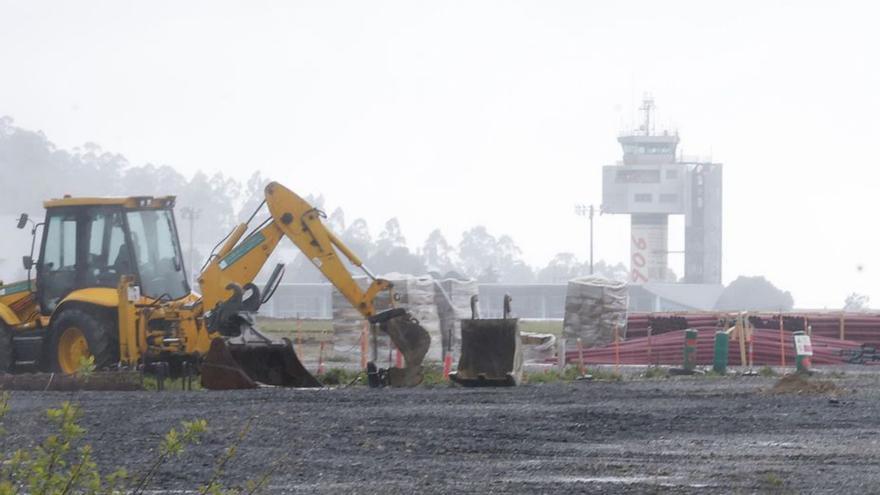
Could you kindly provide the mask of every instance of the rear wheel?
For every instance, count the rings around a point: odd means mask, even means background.
[[[9,327],[4,322],[0,321],[0,373],[6,373],[11,372],[13,365],[13,352],[12,333]]]
[[[104,316],[91,311],[75,308],[64,310],[53,324],[52,329],[53,336],[50,356],[52,360],[54,371],[69,374],[79,371],[83,363],[90,357],[94,357],[94,365],[97,370],[107,368],[118,362],[118,337],[114,326]]]

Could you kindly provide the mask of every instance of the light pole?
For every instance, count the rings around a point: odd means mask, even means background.
[[[201,210],[193,207],[185,207],[181,209],[182,218],[189,221],[189,259],[188,263],[190,267],[190,275],[191,283],[194,284],[196,279],[194,268],[194,227],[195,221],[200,217]]]
[[[593,238],[593,230],[594,208],[593,204],[587,205],[577,204],[575,207],[575,213],[580,216],[587,216],[589,220],[589,243],[590,275],[594,275],[594,261]]]

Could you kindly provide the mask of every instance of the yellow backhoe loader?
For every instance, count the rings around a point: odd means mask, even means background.
[[[351,251],[322,223],[323,213],[282,185],[272,182],[265,189],[265,200],[247,222],[240,224],[215,248],[198,277],[201,295],[189,289],[173,213],[175,197],[65,198],[45,202],[46,219],[37,225],[23,213],[18,228],[32,224],[31,254],[23,258],[28,280],[0,286],[0,373],[42,372],[75,373],[87,362],[99,369],[162,369],[170,376],[182,376],[192,369],[199,370],[203,386],[212,389],[250,388],[262,385],[313,387],[321,384],[304,368],[288,339],[269,339],[255,328],[254,314],[273,295],[281,280],[283,265],[277,266],[263,291],[252,283],[282,238],[288,237],[365,318],[385,331],[404,356],[405,367],[384,373],[391,385],[415,385],[421,381],[421,365],[430,341],[428,333],[401,307],[377,313],[373,301],[380,292],[393,290],[389,282],[375,277]],[[372,283],[364,290],[356,283],[342,259],[365,272]],[[263,206],[268,206],[269,216],[256,227],[249,227]],[[33,259],[36,234],[43,227],[39,258]]]

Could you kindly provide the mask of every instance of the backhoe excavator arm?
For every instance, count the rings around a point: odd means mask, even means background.
[[[366,319],[372,319],[377,315],[373,302],[378,293],[391,288],[390,282],[375,277],[352,251],[321,222],[322,213],[296,194],[278,183],[272,182],[265,187],[265,200],[271,216],[263,225],[242,240],[247,227],[246,223],[237,226],[218,253],[212,258],[199,277],[205,310],[210,310],[229,298],[233,293],[226,287],[231,283],[242,286],[253,281],[283,237],[289,238],[301,251]],[[366,290],[361,289],[342,261],[340,254],[361,270],[373,281]]]
[[[313,386],[318,383],[303,367],[288,340],[280,345],[272,343],[255,329],[250,314],[258,305],[250,307],[242,299],[242,289],[253,281],[283,237],[289,238],[300,250],[366,319],[381,326],[404,356],[406,367],[389,369],[383,380],[392,385],[409,386],[420,383],[422,378],[422,362],[430,344],[430,336],[405,310],[398,308],[377,313],[373,302],[380,291],[392,289],[391,283],[375,277],[355,254],[321,223],[322,212],[282,185],[272,182],[265,187],[265,201],[271,216],[246,236],[249,222],[241,224],[234,229],[216,255],[212,256],[199,277],[199,283],[202,289],[202,308],[211,312],[208,327],[222,333],[212,341],[211,348],[202,365],[202,382],[209,388],[236,388],[240,386],[253,386],[253,380],[269,383],[300,386]],[[371,284],[363,291],[343,264],[342,255],[371,278]],[[238,336],[233,335],[236,328],[240,330]]]

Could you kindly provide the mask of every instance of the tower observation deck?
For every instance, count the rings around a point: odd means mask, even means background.
[[[620,136],[618,140],[623,150],[623,161],[603,167],[603,193],[602,212],[608,214],[628,214],[631,220],[630,281],[636,284],[676,281],[668,266],[668,215],[685,215],[685,272],[682,282],[697,284],[721,284],[722,198],[722,165],[698,160],[689,161],[676,156],[679,140],[678,133],[666,131],[655,132],[652,121],[653,99],[646,97],[641,108],[644,114],[644,122],[637,130]]]

